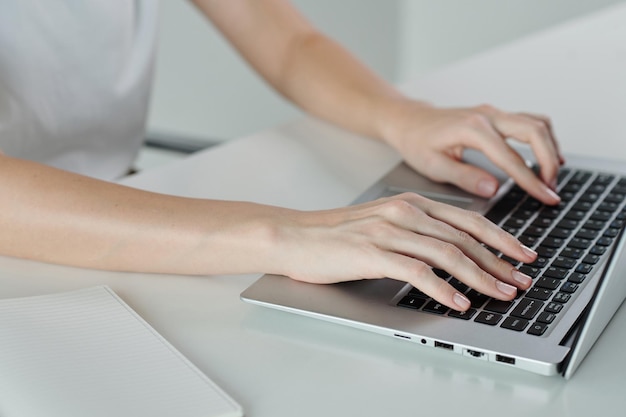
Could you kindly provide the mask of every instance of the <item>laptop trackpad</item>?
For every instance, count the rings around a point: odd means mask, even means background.
[[[428,198],[462,208],[483,212],[488,200],[474,195],[464,191],[453,185],[447,184],[437,183],[419,174],[407,165],[402,163],[387,174],[383,180],[384,186],[382,193],[377,197],[387,197],[404,192],[415,192]],[[466,151],[465,162],[482,168],[489,172],[497,178],[500,184],[504,184],[507,181],[508,177],[505,173],[497,168],[481,153],[474,151]]]

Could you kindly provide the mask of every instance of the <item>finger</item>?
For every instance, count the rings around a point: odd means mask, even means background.
[[[493,127],[485,125],[479,130],[472,131],[468,140],[469,146],[482,152],[497,166],[513,178],[517,184],[535,198],[544,203],[550,205],[557,205],[560,201],[560,197],[548,186],[535,175],[518,153],[509,146],[499,133],[495,131]]]
[[[514,237],[489,221],[479,214],[428,200],[424,215],[415,221],[410,219],[400,226],[425,236],[431,237],[451,244],[460,249],[481,268],[501,280],[522,289],[526,289],[533,283],[531,278],[513,268],[511,264],[497,257],[478,241],[486,240],[489,245],[522,262],[530,263],[536,259],[537,254],[523,245]]]
[[[407,235],[411,232],[405,231],[404,239],[395,239],[387,243],[389,250],[393,252],[414,258],[426,264],[446,271],[475,290],[488,296],[502,300],[511,300],[517,295],[517,288],[495,277],[482,269],[459,248],[449,243],[428,236],[416,235],[412,238]],[[440,302],[448,304],[450,298],[445,285],[440,282],[435,284],[430,280],[424,283],[417,281],[417,287]],[[416,280],[410,275],[414,273],[412,269],[405,270],[399,269],[391,272],[395,275],[386,275],[412,283]]]
[[[504,254],[525,263],[533,262],[537,258],[537,253],[525,246],[511,234],[505,231],[487,219],[479,213],[462,209],[454,206],[427,199],[419,195],[417,200],[414,204],[418,205],[425,214],[450,225],[458,230],[466,232],[478,241],[498,250]],[[407,198],[415,198],[411,194]]]
[[[556,189],[556,177],[561,163],[558,150],[549,128],[543,120],[536,118],[513,114],[500,113],[492,119],[496,130],[504,137],[508,137],[529,144],[538,162],[542,172],[540,174],[543,181],[553,189]]]
[[[488,272],[496,278],[524,290],[528,288],[532,283],[532,279],[526,275],[517,270],[509,263],[496,256],[477,241],[470,233],[459,230],[444,222],[433,219],[433,222],[421,228],[421,233],[430,237],[449,243],[462,250],[464,254],[477,264],[479,268]],[[527,254],[524,258],[530,258]]]
[[[547,127],[550,133],[550,136],[553,142],[553,144],[557,152],[561,166],[565,163],[565,159],[561,151],[559,143],[554,132],[553,126],[550,118],[544,115],[532,113],[522,112],[524,113],[518,113],[527,117],[534,118],[542,121]]]
[[[465,295],[434,274],[431,267],[425,263],[414,258],[394,253],[389,255],[389,263],[397,272],[388,274],[389,277],[403,281],[408,283],[444,305],[458,311],[467,311],[471,306],[471,302]]]
[[[435,225],[441,227],[440,222],[453,228],[448,230],[450,234],[465,232],[476,240],[496,249],[505,254],[525,263],[533,262],[537,256],[535,252],[524,245],[511,235],[487,219],[479,213],[432,200],[418,194],[408,192],[365,204],[376,204],[376,206],[370,205],[366,216],[378,216],[385,219],[401,228],[422,234]]]
[[[497,191],[499,186],[498,180],[492,175],[486,171],[476,166],[461,162],[445,156],[438,156],[432,164],[432,168],[428,172],[428,176],[435,181],[450,183],[470,193],[478,195],[485,198],[493,197]]]

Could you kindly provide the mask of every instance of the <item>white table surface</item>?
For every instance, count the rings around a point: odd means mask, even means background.
[[[49,293],[106,283],[196,365],[241,403],[248,416],[332,416],[461,415],[556,416],[623,415],[626,404],[624,390],[626,363],[621,352],[626,344],[626,309],[621,308],[572,380],[539,376],[414,345],[375,334],[245,304],[238,295],[258,277],[253,275],[200,277],[120,273],[84,270],[0,257],[0,298]],[[406,85],[407,92],[443,105],[490,103],[513,110],[531,110],[551,114],[565,151],[626,159],[626,81],[626,3],[481,55]],[[306,119],[237,140],[124,180],[126,185],[185,196],[247,200],[302,209],[329,208],[347,204],[396,163],[399,157],[380,143],[346,133],[316,121]]]

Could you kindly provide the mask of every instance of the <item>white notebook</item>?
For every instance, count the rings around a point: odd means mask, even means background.
[[[4,417],[72,417],[123,416],[212,417],[233,417],[243,415],[241,407],[163,338],[109,288],[103,286],[57,294],[0,300],[0,415]]]

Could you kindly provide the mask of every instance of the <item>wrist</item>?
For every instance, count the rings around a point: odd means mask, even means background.
[[[415,120],[419,118],[421,114],[432,109],[432,105],[423,101],[418,101],[405,96],[399,95],[400,96],[386,100],[382,102],[377,113],[376,124],[377,136],[397,151],[401,153],[403,152],[406,133],[410,126],[415,126]]]

